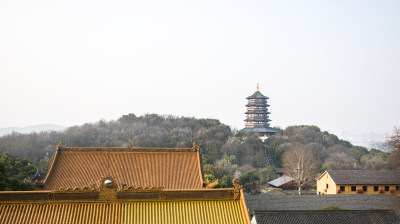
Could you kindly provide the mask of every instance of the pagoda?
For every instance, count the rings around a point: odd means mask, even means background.
[[[268,126],[270,121],[269,116],[270,112],[268,112],[268,106],[267,101],[269,98],[265,96],[259,91],[259,87],[257,82],[257,88],[255,93],[247,98],[248,100],[246,116],[246,127],[242,131],[252,132],[256,132],[261,136],[270,136],[278,132]]]

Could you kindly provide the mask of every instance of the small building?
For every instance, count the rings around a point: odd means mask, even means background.
[[[275,170],[277,177],[282,177],[285,173],[285,172],[284,168],[275,168]]]
[[[282,176],[267,183],[271,186],[275,188],[281,188],[285,189],[286,187],[291,188],[293,188],[293,184],[294,179],[288,176]]]
[[[317,178],[317,195],[334,194],[395,194],[400,197],[400,171],[380,171],[358,170],[327,170],[322,175]]]
[[[264,96],[259,90],[258,83],[257,88],[255,93],[247,98],[248,102],[247,106],[246,119],[245,118],[246,123],[245,128],[240,131],[259,133],[260,136],[268,136],[277,133],[277,131],[269,127],[269,123],[270,121],[269,116],[270,112],[268,110],[269,105],[267,103],[268,97]]]

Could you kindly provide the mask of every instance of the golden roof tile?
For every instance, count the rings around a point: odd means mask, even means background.
[[[51,163],[50,167],[42,186],[36,189],[45,190],[57,189],[61,187],[81,187],[97,185],[96,181],[105,176],[114,176],[118,189],[122,189],[124,185],[131,186],[153,187],[155,186],[167,189],[201,189],[203,186],[203,179],[201,157],[197,147],[189,148],[144,148],[122,147],[115,148],[103,147],[66,147],[59,145]]]

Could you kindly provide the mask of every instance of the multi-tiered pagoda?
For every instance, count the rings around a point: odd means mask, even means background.
[[[257,83],[257,89],[255,93],[247,98],[248,100],[246,116],[247,117],[246,122],[246,127],[241,131],[255,132],[260,134],[260,136],[271,135],[276,133],[277,131],[269,127],[269,120],[270,122],[269,116],[270,112],[268,112],[268,106],[267,101],[269,98],[260,93],[259,88]]]

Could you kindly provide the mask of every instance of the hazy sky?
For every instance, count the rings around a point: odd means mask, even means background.
[[[351,1],[283,1],[234,1],[205,1],[91,1],[83,0],[53,1],[30,0],[18,1],[2,0],[0,4],[0,127],[21,126],[49,123],[69,126],[102,119],[111,120],[129,113],[140,115],[147,113],[168,114],[201,118],[215,118],[238,129],[244,127],[246,97],[254,93],[258,81],[262,93],[270,98],[271,125],[283,127],[302,124],[317,125],[322,129],[338,132],[346,130],[358,133],[390,133],[395,125],[400,125],[400,1],[369,0]]]

